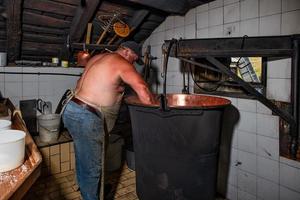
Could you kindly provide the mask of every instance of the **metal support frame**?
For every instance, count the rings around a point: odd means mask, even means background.
[[[72,47],[73,51],[74,49],[83,50],[85,47],[85,49],[92,50],[102,50],[107,49],[112,50],[116,50],[118,46],[116,45],[111,45],[93,44],[77,43],[72,43],[71,47]]]
[[[299,87],[300,83],[300,63],[299,56],[300,52],[299,48],[300,38],[298,38],[293,41],[293,46],[292,67],[292,72],[291,97],[293,108],[293,117],[295,120],[295,124],[291,129],[291,139],[290,143],[291,145],[290,149],[291,153],[294,157],[296,157],[298,149],[298,142],[300,129],[299,125],[300,119],[300,111],[299,107],[300,95]]]
[[[300,64],[299,57],[300,49],[299,51],[300,35],[292,35],[288,36],[251,37],[223,38],[199,39],[178,40],[176,45],[171,48],[170,56],[175,57],[186,62],[208,69],[213,67],[203,65],[203,64],[190,60],[190,58],[206,58],[210,63],[214,65],[214,71],[219,71],[229,76],[244,89],[269,108],[275,113],[290,124],[291,132],[291,144],[290,151],[293,157],[296,158],[298,147],[298,142],[300,130],[299,124],[300,120],[300,106],[299,108],[300,96],[299,86],[300,84]],[[292,58],[291,103],[293,107],[293,111],[292,115],[284,110],[277,107],[273,102],[266,98],[265,94],[260,93],[248,83],[241,79],[226,66],[215,58],[217,57],[254,57],[256,56],[265,58],[274,57],[288,58],[288,57]],[[167,46],[172,42],[168,39],[165,43]]]

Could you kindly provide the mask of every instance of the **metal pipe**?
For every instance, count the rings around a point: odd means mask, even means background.
[[[176,39],[172,39],[169,44],[167,48],[168,49],[163,49],[165,56],[163,67],[164,80],[163,83],[163,94],[160,95],[160,109],[164,110],[165,112],[167,109],[167,105],[166,88],[167,71],[168,60],[170,52],[170,51],[172,47],[177,41]]]
[[[182,70],[183,83],[183,87],[182,92],[183,94],[187,94],[188,92],[186,84],[186,63],[184,63],[184,62],[180,60],[180,67]]]
[[[182,57],[176,57],[179,59],[183,61],[191,64],[196,66],[203,67],[203,68],[211,70],[217,72],[222,73],[221,71],[216,68],[200,63],[199,63],[195,61],[190,60]]]
[[[116,50],[118,46],[116,45],[111,45],[97,44],[93,44],[77,43],[72,43],[72,48],[73,50],[78,49],[82,50],[84,47],[88,50],[102,50],[107,49],[112,50]]]
[[[269,100],[262,94],[260,93],[249,84],[240,78],[235,74],[226,66],[222,63],[213,57],[209,56],[206,57],[206,58],[209,62],[213,64],[218,68],[224,73],[233,78],[233,80],[237,82],[239,84],[247,91],[251,94],[255,96],[259,101],[265,105],[282,118],[286,121],[292,126],[296,126],[296,122],[293,116],[292,116],[288,113],[280,109],[273,103]]]
[[[300,132],[299,126],[299,122],[300,112],[299,105],[300,97],[299,93],[300,77],[299,79],[300,74],[299,67],[300,67],[299,56],[299,40],[295,39],[294,41],[293,39],[293,46],[292,67],[292,74],[291,95],[291,99],[293,107],[293,116],[296,122],[294,126],[291,126],[291,130],[290,134],[291,136],[290,147],[290,151],[293,158],[296,159],[297,155],[298,148],[299,130]]]
[[[262,69],[261,84],[263,85],[263,89],[262,93],[265,97],[266,95],[267,79],[267,62],[268,62],[267,58],[262,58]]]

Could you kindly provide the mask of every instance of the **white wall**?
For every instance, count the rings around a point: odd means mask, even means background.
[[[254,199],[277,200],[300,200],[300,163],[279,156],[279,120],[278,116],[272,115],[271,111],[259,102],[255,100],[251,100],[235,98],[230,98],[239,118],[234,128],[230,153],[231,156],[229,162],[221,160],[220,166],[225,168],[229,166],[229,173],[226,193],[228,198],[232,200],[250,200]],[[161,46],[165,39],[177,38],[181,37],[185,39],[196,38],[230,37],[257,36],[300,34],[300,0],[217,0],[190,10],[185,16],[169,16],[151,35],[144,43],[144,50],[147,45],[151,45],[152,51],[152,55],[159,58],[152,63],[159,71],[159,75],[162,71],[162,62]],[[286,102],[290,102],[290,94],[291,62],[290,58],[283,60],[268,62],[267,89],[267,98]],[[168,67],[167,93],[181,92],[182,88],[182,76],[177,59],[171,58]],[[227,178],[220,176],[220,182]],[[163,79],[159,77],[161,84]],[[161,86],[158,92],[162,91]],[[222,147],[220,151],[225,151]],[[221,192],[223,188],[219,186]]]
[[[3,96],[9,98],[16,107],[19,107],[19,100],[36,99],[40,98],[43,100],[52,102],[52,110],[55,111],[58,103],[65,91],[69,88],[74,88],[76,83],[79,78],[78,76],[56,75],[42,75],[18,74],[0,74],[0,90]],[[73,68],[51,67],[0,67],[0,72],[39,73],[52,73],[75,74],[80,74],[84,70],[81,68]]]

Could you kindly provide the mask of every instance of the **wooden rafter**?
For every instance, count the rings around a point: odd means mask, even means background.
[[[5,50],[6,44],[6,40],[4,40],[0,39],[0,51],[5,51],[6,49]]]
[[[38,14],[27,11],[24,11],[23,16],[23,22],[27,24],[36,25],[40,25],[48,27],[63,28],[69,28],[71,24],[69,21],[64,21],[66,20],[59,19],[52,17]]]
[[[38,51],[39,52],[43,55],[43,54],[45,55],[49,54],[54,55],[58,55],[60,51],[61,45],[57,44],[47,44],[43,43],[29,42],[23,41],[22,44],[22,48],[23,52],[35,52],[35,54],[39,55]],[[46,46],[47,48],[44,47]]]
[[[70,28],[69,36],[68,37],[70,38],[65,38],[65,42],[63,47],[61,53],[60,57],[64,59],[68,59],[70,55],[69,54],[69,50],[70,44],[71,44],[75,42],[80,42],[80,41],[83,36],[88,24],[98,9],[99,5],[101,4],[103,0],[85,0],[85,2],[84,6],[81,4],[79,4],[76,10],[75,15],[72,20]],[[69,44],[67,43],[70,42]]]
[[[23,7],[26,8],[31,9],[48,12],[52,13],[59,14],[67,16],[73,16],[76,9],[76,6],[72,5],[69,5],[51,1],[43,0],[25,0],[24,3]]]
[[[119,4],[137,7],[140,9],[143,8],[148,10],[148,9],[153,11],[163,13],[161,14],[167,15],[171,13],[176,14],[184,14],[190,9],[190,5],[189,0],[174,0],[170,1],[154,0],[111,0],[114,2],[118,2]]]
[[[5,28],[4,30],[2,30],[0,28],[0,39],[6,39],[6,34],[7,36]]]
[[[63,35],[67,32],[65,30],[59,29],[48,27],[42,27],[33,25],[23,24],[22,29],[23,31],[39,33],[53,34],[58,35]]]
[[[39,33],[38,34],[30,33],[23,33],[23,41],[42,42],[40,43],[60,44],[64,42],[64,41],[62,37],[58,37],[47,34],[48,35]]]
[[[82,37],[83,36],[86,29],[88,23],[91,19],[98,8],[98,7],[102,1],[103,0],[86,0],[86,3],[84,7],[83,8],[80,4],[77,8],[70,27],[70,34],[69,34],[71,42],[79,42]]]
[[[147,10],[140,10],[135,13],[135,14],[128,23],[130,27],[131,31],[130,35],[134,34],[134,33],[138,27],[140,27],[143,22],[150,12]],[[120,44],[123,40],[123,38],[119,39],[116,43],[116,44]]]
[[[60,2],[66,4],[75,5],[79,5],[81,0],[55,0],[56,2]]]
[[[22,4],[22,0],[10,0],[6,7],[7,13],[7,19],[6,23],[7,27],[7,55],[8,63],[12,63],[20,57],[21,41],[22,32],[21,27],[21,13],[22,7],[21,9]]]

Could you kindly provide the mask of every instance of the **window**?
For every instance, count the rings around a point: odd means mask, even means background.
[[[258,90],[260,93],[264,94],[265,90],[265,80],[266,74],[265,67],[266,63],[264,58],[260,57],[231,57],[227,58],[219,58],[217,59],[226,66],[230,67],[231,71]],[[196,67],[194,72],[195,76],[195,93],[199,93],[220,94],[224,93],[233,95],[234,96],[244,96],[245,94],[243,89],[230,77],[224,74],[219,73],[208,69]],[[198,60],[198,62],[202,63],[207,65],[208,63],[204,60]]]

